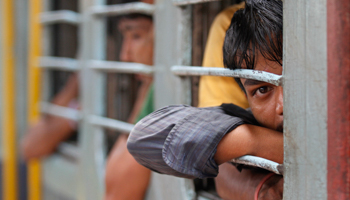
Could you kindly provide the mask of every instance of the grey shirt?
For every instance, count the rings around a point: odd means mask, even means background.
[[[141,120],[136,124],[129,137],[127,145],[129,151],[139,163],[152,170],[160,173],[188,178],[205,178],[218,176],[218,166],[214,160],[217,146],[225,134],[229,132],[238,126],[245,123],[252,123],[251,120],[255,120],[251,113],[237,106],[230,104],[224,104],[219,107],[198,108],[182,105],[164,107],[152,113]]]

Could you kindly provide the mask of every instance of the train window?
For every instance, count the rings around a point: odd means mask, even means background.
[[[18,132],[25,132],[25,126],[14,123],[16,119],[32,122],[39,119],[40,113],[72,120],[71,126],[78,130],[77,138],[72,138],[62,144],[56,153],[42,161],[31,160],[28,165],[28,199],[102,199],[105,191],[104,185],[106,158],[120,134],[127,134],[134,128],[134,106],[138,101],[139,89],[143,86],[137,74],[153,77],[154,101],[155,109],[174,104],[188,104],[194,106],[203,106],[199,86],[200,80],[205,77],[248,78],[283,87],[284,145],[284,164],[280,164],[252,156],[243,156],[230,162],[258,167],[284,176],[284,199],[349,199],[348,134],[349,126],[348,103],[349,95],[348,78],[349,28],[348,24],[349,4],[347,0],[332,1],[328,0],[307,0],[283,1],[283,74],[278,75],[252,70],[231,70],[203,64],[207,42],[210,37],[210,28],[216,16],[231,5],[242,3],[242,0],[155,0],[154,4],[138,2],[123,4],[125,0],[33,0],[29,2],[29,48],[13,51],[14,35],[23,41],[23,34],[13,34],[14,30],[25,30],[19,24],[27,23],[21,12],[17,12],[18,5],[9,0],[1,0],[4,15],[0,16],[2,41],[1,59],[3,65],[1,99],[3,115],[0,124],[3,128],[2,149],[4,184],[4,199],[15,199],[16,185],[15,159],[17,153],[12,140]],[[118,28],[120,16],[131,13],[152,16],[154,29],[154,48],[152,62],[140,64],[135,60],[121,58],[123,35]],[[153,173],[145,199],[190,200],[220,200],[216,192],[214,179],[185,179]],[[28,74],[28,83],[21,90],[28,87],[28,118],[13,103],[16,99],[14,83],[24,81],[11,79],[14,68],[21,68],[21,64],[16,64],[13,60],[18,61],[25,50],[28,55],[28,66],[22,67]],[[74,100],[64,105],[52,101],[71,80],[77,87]],[[9,107],[17,113],[20,117],[12,116]],[[13,22],[13,13],[21,17]]]

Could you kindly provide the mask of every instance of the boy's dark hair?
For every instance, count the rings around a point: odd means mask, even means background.
[[[153,21],[153,16],[151,15],[142,14],[135,12],[136,13],[132,13],[121,15],[110,17],[108,19],[108,28],[107,30],[109,34],[113,34],[117,28],[117,25],[116,25],[120,20],[125,19],[133,19],[142,18],[146,18],[152,21]],[[111,0],[108,2],[112,5],[117,4],[122,4],[131,3],[142,2],[139,0]]]
[[[277,62],[282,66],[283,18],[283,6],[281,0],[246,0],[246,4],[245,8],[236,12],[233,17],[229,28],[226,33],[223,49],[224,61],[225,68],[234,69],[241,69],[243,63],[246,69],[254,69],[256,65],[257,55],[260,54],[266,59]],[[241,88],[245,91],[239,78],[235,78]]]

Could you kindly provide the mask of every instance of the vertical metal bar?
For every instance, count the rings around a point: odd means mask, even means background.
[[[52,26],[42,26],[42,37],[40,43],[42,50],[40,57],[45,56],[52,56],[53,49],[52,46]],[[40,86],[41,90],[41,101],[49,101],[52,94],[51,91],[53,87],[52,85],[52,81],[50,79],[50,70],[48,69],[43,69],[45,70],[41,70],[42,76],[42,81]],[[42,6],[42,8],[41,13],[50,10],[52,6],[52,2],[47,0],[41,0]],[[39,62],[39,57],[36,57],[36,62]],[[37,17],[41,16],[38,13]]]
[[[16,125],[17,139],[16,143],[17,149],[20,149],[20,142],[26,132],[28,119],[27,118],[27,96],[28,98],[27,89],[27,68],[28,70],[27,63],[28,39],[27,35],[28,25],[28,21],[22,19],[27,19],[28,15],[28,6],[29,2],[26,0],[15,0],[15,15],[16,35],[15,33],[16,41],[16,46],[15,50],[16,54],[16,112]],[[27,198],[27,182],[26,163],[22,159],[18,159],[18,199],[23,199]]]
[[[182,8],[174,6],[171,2],[163,1],[158,1],[155,13],[155,23],[157,39],[155,42],[155,66],[156,70],[155,77],[155,104],[157,108],[172,104],[183,102],[186,97],[181,91],[183,89],[179,86],[182,84],[180,78],[176,77],[171,73],[170,68],[173,65],[189,65],[191,60],[191,34],[187,32],[190,27],[190,14],[191,12],[190,7]],[[169,94],[167,95],[160,95],[162,94]]]
[[[40,43],[41,37],[41,27],[38,21],[38,17],[41,10],[42,3],[41,0],[31,0],[29,4],[29,32],[28,63],[28,119],[29,123],[33,123],[39,119],[40,113],[39,109],[40,93],[40,80],[41,74],[39,68],[35,65],[37,64],[36,60],[41,54],[41,47]],[[41,168],[40,162],[37,160],[31,160],[28,165],[28,200],[41,200],[41,178],[40,174]]]
[[[189,79],[181,81],[181,78],[173,76],[170,69],[172,65],[189,65],[191,60],[191,7],[177,7],[173,5],[171,1],[165,0],[156,0],[156,8],[154,17],[155,21],[155,33],[156,37],[155,44],[155,56],[154,60],[156,72],[155,73],[155,106],[158,108],[171,104],[182,103],[189,103],[190,93],[184,93],[181,89],[185,88],[190,92],[190,83]],[[149,194],[154,195],[147,198],[150,199],[167,199],[171,200],[180,199],[189,200],[195,198],[194,186],[192,180],[178,178],[157,174],[153,174]],[[171,187],[167,187],[171,183],[172,183]]]
[[[87,121],[87,116],[93,114],[102,116],[104,105],[103,107],[104,78],[102,73],[96,72],[88,67],[88,60],[93,59],[100,60],[105,59],[105,19],[91,15],[91,6],[104,5],[104,0],[86,0],[81,2],[82,20],[80,39],[81,48],[80,51],[80,60],[82,65],[81,78],[81,98],[83,119],[80,127],[81,133],[79,136],[79,144],[82,154],[80,165],[80,191],[81,195],[79,198],[86,200],[95,200],[102,199],[104,190],[103,183],[103,170],[104,156],[102,150],[103,145],[102,140],[103,135],[101,127],[94,126]]]
[[[328,62],[328,132],[328,164],[327,168],[328,172],[327,178],[328,200],[338,199],[339,200],[343,200],[350,199],[350,164],[349,160],[350,156],[350,112],[350,87],[349,83],[350,77],[350,8],[350,2],[347,0],[341,0],[335,1],[327,0],[327,38],[328,52],[327,56]]]
[[[326,9],[326,0],[300,0],[290,1],[284,1],[284,41],[283,48],[284,56],[283,61],[285,82],[284,83],[284,142],[285,146],[284,150],[285,156],[284,160],[285,170],[284,200],[305,199],[316,199],[323,200],[327,199],[327,87],[327,66]]]
[[[27,36],[28,24],[27,20],[22,20],[27,18],[28,14],[27,8],[28,8],[28,0],[16,0],[15,2],[16,16],[15,20],[16,30],[16,46],[15,50],[16,54],[16,83],[17,81],[16,90],[16,106],[17,126],[16,124],[18,134],[18,138],[22,138],[22,137],[25,132],[27,125],[27,104],[26,106],[27,100],[27,64],[28,38]],[[19,142],[19,140],[16,141]]]
[[[16,135],[15,120],[16,122],[15,109],[15,38],[14,36],[15,32],[14,9],[14,2],[10,0],[3,0],[1,5],[2,11],[3,34],[1,39],[3,47],[2,70],[3,70],[2,74],[3,100],[3,125],[2,129],[3,139],[3,151],[4,155],[3,160],[3,199],[8,200],[17,199],[17,176]]]
[[[179,54],[178,61],[183,65],[191,65],[192,51],[192,5],[189,6],[181,7],[181,17],[179,22],[177,26],[179,44],[177,49],[180,53]],[[177,103],[185,104],[190,105],[191,103],[191,77],[182,77],[180,78],[176,78],[177,84],[175,84],[179,87],[175,87],[177,96]]]

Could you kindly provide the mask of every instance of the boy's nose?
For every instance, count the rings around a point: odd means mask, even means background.
[[[119,59],[123,62],[132,62],[131,57],[130,45],[127,44],[127,42],[123,42],[123,43],[120,53]]]
[[[276,102],[276,111],[277,115],[282,115],[283,117],[283,88],[281,87],[277,87]]]

